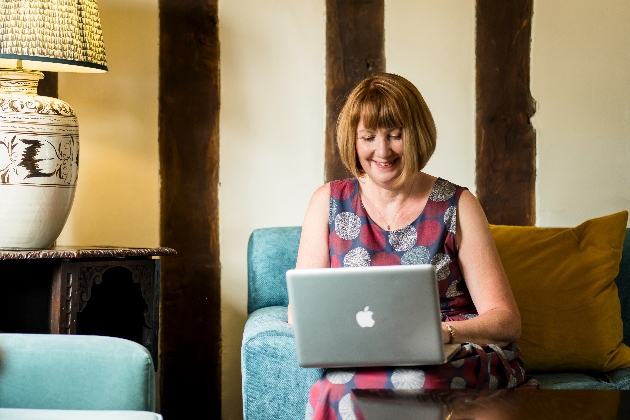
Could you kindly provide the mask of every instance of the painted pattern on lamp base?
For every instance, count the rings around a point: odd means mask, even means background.
[[[79,140],[77,119],[71,107],[60,99],[38,96],[36,92],[38,80],[43,77],[42,73],[29,71],[0,71],[0,233],[0,248],[21,249],[37,249],[51,246],[65,225],[74,197],[78,171]]]

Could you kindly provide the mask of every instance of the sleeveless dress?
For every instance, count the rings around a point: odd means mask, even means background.
[[[331,267],[349,267],[431,263],[436,266],[442,321],[456,321],[469,319],[478,315],[459,267],[456,240],[456,215],[459,198],[465,189],[440,178],[435,182],[425,207],[419,217],[409,225],[392,231],[385,231],[372,221],[364,209],[359,192],[358,180],[353,178],[330,182],[329,241]],[[433,366],[388,368],[326,369],[322,376],[311,388],[305,418],[316,420],[349,420],[363,418],[357,413],[350,393],[351,389],[377,389],[511,388],[524,384],[527,380],[516,342],[503,347],[494,344],[482,345],[465,343],[460,351],[449,363]]]

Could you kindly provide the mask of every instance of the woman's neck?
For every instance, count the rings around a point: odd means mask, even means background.
[[[417,191],[421,190],[424,179],[427,175],[421,172],[419,172],[403,183],[399,184],[391,183],[385,184],[378,182],[366,175],[364,175],[358,178],[363,191],[368,197],[379,202],[388,203],[394,203],[405,200],[409,195],[413,195]]]
[[[366,176],[359,178],[360,192],[363,204],[371,219],[376,221],[384,229],[390,230],[401,227],[403,225],[418,212],[418,206],[423,207],[429,194],[425,190],[427,184],[433,184],[429,182],[433,177],[420,172],[404,183],[396,186],[380,185],[372,179]]]

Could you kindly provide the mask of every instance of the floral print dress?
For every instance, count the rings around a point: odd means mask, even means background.
[[[329,239],[331,267],[345,267],[432,263],[436,268],[443,321],[463,320],[475,317],[477,313],[459,267],[456,240],[456,215],[459,198],[465,189],[442,179],[436,181],[423,211],[415,221],[403,228],[390,231],[383,230],[367,216],[360,197],[358,179],[353,178],[330,182]],[[526,378],[516,342],[502,347],[494,344],[480,345],[465,342],[460,351],[449,363],[431,366],[395,368],[326,369],[321,379],[311,387],[305,419],[324,420],[348,420],[360,418],[350,394],[351,389],[373,389],[498,388],[511,388],[526,383]]]

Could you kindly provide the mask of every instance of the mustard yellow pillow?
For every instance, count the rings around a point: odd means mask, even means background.
[[[630,348],[622,343],[623,327],[619,297],[614,280],[618,273],[629,212],[625,211],[608,216],[589,220],[574,228],[547,228],[504,226],[491,226],[493,236],[510,283],[522,318],[522,333],[518,343],[521,349],[521,356],[528,371],[566,370],[587,370],[608,371],[619,368],[630,367]]]

